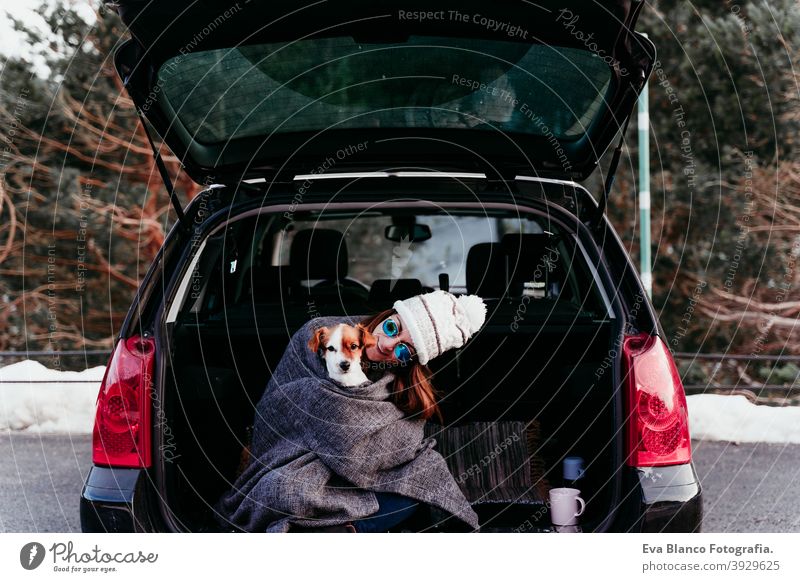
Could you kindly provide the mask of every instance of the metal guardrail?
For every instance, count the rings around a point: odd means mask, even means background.
[[[700,353],[674,352],[673,356],[678,359],[724,360],[724,359],[740,361],[749,360],[759,360],[774,361],[778,360],[800,362],[800,355],[790,355],[746,354],[731,354],[709,353]]]
[[[791,385],[781,384],[717,384],[713,383],[699,384],[684,384],[684,389],[687,395],[707,394],[742,395],[754,403],[775,406],[800,406],[800,376]],[[673,357],[677,360],[688,360],[693,361],[700,360],[716,362],[721,365],[723,361],[748,363],[752,361],[768,361],[784,363],[800,362],[800,355],[741,354],[698,353],[674,352]]]
[[[24,359],[28,359],[29,357],[58,356],[66,357],[67,356],[102,356],[100,355],[111,356],[111,350],[65,350],[56,352],[52,351],[0,351],[0,358],[9,357],[15,357]]]
[[[6,359],[28,359],[46,357],[52,358],[56,357],[63,358],[82,358],[85,360],[89,358],[96,359],[103,358],[103,364],[107,362],[111,354],[111,350],[64,350],[56,352],[52,351],[36,350],[31,350],[27,351],[0,351],[0,362]],[[99,383],[101,380],[4,380],[0,379],[0,384],[46,384],[50,383],[65,384],[88,384]]]
[[[0,379],[0,384],[93,384],[101,382],[101,380],[4,380]]]
[[[765,384],[758,385],[736,384],[683,384],[686,395],[715,393],[716,394],[743,395],[755,403],[775,405],[800,405],[800,382],[791,385]],[[737,362],[762,361],[800,362],[800,355],[733,354],[674,352],[673,357],[677,360],[700,360],[721,362],[726,360]],[[0,351],[0,360],[7,358],[27,359],[31,357],[95,357],[99,356],[110,357],[111,350],[66,350],[58,352],[35,350],[33,351]],[[88,380],[0,380],[0,383],[80,383],[78,384],[97,382]]]

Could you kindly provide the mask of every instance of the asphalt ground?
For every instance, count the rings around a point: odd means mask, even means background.
[[[693,441],[693,457],[704,493],[704,532],[800,532],[800,444],[741,443]],[[0,532],[80,532],[79,509],[80,491],[91,464],[91,435],[40,435],[7,432],[0,433]]]

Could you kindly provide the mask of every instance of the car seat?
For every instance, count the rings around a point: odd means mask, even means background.
[[[306,300],[319,300],[321,304],[344,303],[355,303],[360,306],[366,306],[369,290],[359,282],[348,278],[348,257],[347,246],[342,233],[333,229],[316,228],[297,231],[290,250],[290,272],[292,279],[291,292],[294,297],[302,297]],[[306,286],[302,281],[317,280],[312,286]]]

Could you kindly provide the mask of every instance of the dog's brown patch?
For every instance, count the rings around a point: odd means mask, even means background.
[[[342,325],[342,348],[344,353],[348,359],[356,357],[360,357],[360,352],[364,346],[362,342],[362,334],[358,328],[347,325]]]
[[[327,327],[322,327],[315,331],[308,343],[308,347],[312,352],[316,353],[328,337],[329,331]]]

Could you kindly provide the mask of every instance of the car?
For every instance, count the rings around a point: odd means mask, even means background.
[[[698,532],[702,523],[702,490],[693,463],[685,392],[654,307],[619,237],[605,214],[628,120],[656,60],[654,44],[634,28],[642,2],[409,2],[244,3],[117,0],[114,5],[132,35],[115,53],[115,66],[154,144],[159,136],[203,190],[184,206],[156,146],[154,152],[177,217],[135,297],[116,341],[98,396],[93,439],[93,464],[80,495],[81,528],[86,532],[189,532],[236,531],[220,525],[210,508],[247,465],[254,409],[292,334],[316,317],[373,315],[397,300],[437,289],[480,295],[489,307],[485,326],[465,345],[430,362],[445,421],[428,423],[425,428],[481,520],[480,532],[551,532],[548,490],[574,484],[587,504],[579,526],[583,532]],[[604,152],[612,154],[601,191],[593,196],[582,183],[595,173]],[[563,475],[565,458],[581,456],[585,468],[578,484]],[[447,531],[435,523],[404,524],[400,531]]]

